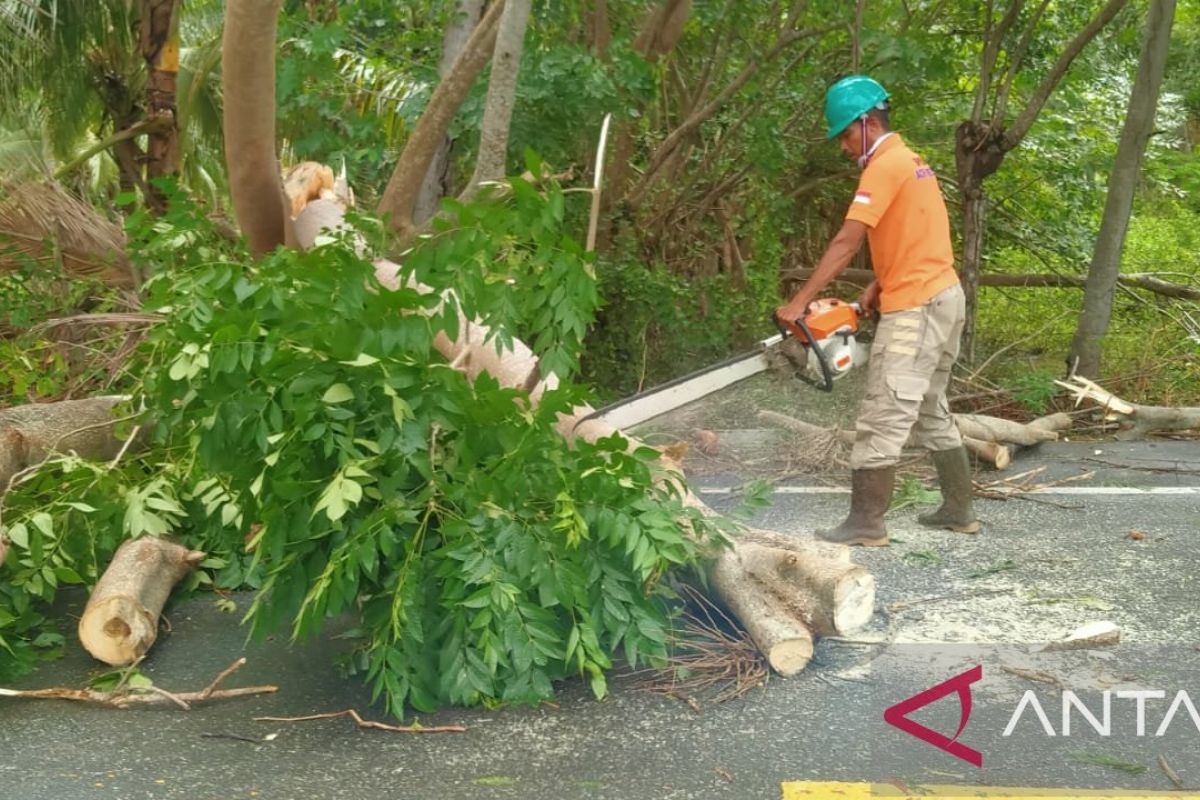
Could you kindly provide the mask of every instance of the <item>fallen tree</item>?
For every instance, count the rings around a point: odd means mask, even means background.
[[[1099,406],[1104,420],[1118,424],[1117,439],[1127,440],[1144,438],[1153,433],[1164,433],[1200,430],[1200,407],[1173,407],[1151,406],[1130,403],[1104,389],[1089,379],[1079,376],[1073,376],[1064,381],[1054,381],[1057,385],[1071,392],[1075,398],[1077,407],[1086,399]]]
[[[851,564],[845,548],[810,544],[769,531],[750,530],[734,541],[732,549],[716,554],[711,568],[716,591],[740,620],[774,669],[785,675],[795,674],[807,665],[815,636],[856,630],[866,624],[873,614],[875,579],[861,567]],[[542,377],[537,358],[527,345],[517,340],[498,350],[488,328],[464,317],[460,309],[455,340],[440,334],[434,345],[451,366],[474,379],[485,373],[506,387],[529,390],[530,402],[536,404],[545,392],[558,386],[556,377]],[[323,232],[343,230],[343,210],[338,203],[319,198],[307,204],[294,221],[297,239],[302,247],[310,247]],[[583,404],[560,416],[558,430],[565,437],[593,442],[620,432],[607,422],[592,417],[596,409]],[[716,514],[679,482],[677,466],[664,456],[661,463],[665,480],[676,481],[687,505],[709,515]],[[376,261],[376,276],[382,285],[393,290],[402,289],[400,265],[386,260]],[[460,307],[449,290],[428,313],[438,315],[448,302]],[[435,290],[410,280],[406,287],[428,295]],[[634,448],[642,445],[624,434]]]

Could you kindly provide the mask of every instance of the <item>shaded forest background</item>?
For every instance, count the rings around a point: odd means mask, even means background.
[[[939,171],[962,252],[963,194],[956,179],[955,131],[977,103],[989,39],[1005,9],[982,2],[743,3],[739,2],[534,2],[524,44],[508,145],[508,172],[521,172],[529,148],[570,186],[588,187],[601,119],[614,114],[596,263],[603,307],[585,345],[583,374],[602,399],[611,399],[719,359],[765,335],[767,313],[817,257],[841,219],[856,173],[822,137],[822,91],[839,75],[858,70],[876,76],[893,94],[893,123]],[[114,223],[143,203],[156,204],[146,171],[153,116],[145,100],[148,74],[139,10],[171,3],[5,2],[6,61],[0,89],[0,153],[10,217],[22,179],[52,174],[71,195]],[[287,0],[280,20],[276,127],[285,165],[307,159],[344,167],[362,208],[375,208],[403,146],[431,95],[449,38],[482,3]],[[988,180],[980,273],[1084,276],[1092,256],[1110,171],[1136,70],[1146,3],[1125,3],[1073,60],[1024,137]],[[1200,211],[1200,91],[1195,84],[1200,25],[1195,7],[1184,3],[1176,14],[1166,80],[1137,193],[1122,268],[1194,287],[1200,265],[1197,215]],[[1030,408],[1045,405],[1064,366],[1083,297],[1079,289],[984,287],[978,305],[975,389],[1001,390]],[[1099,375],[1119,394],[1166,404],[1195,400],[1199,329],[1191,303],[1121,288]],[[222,150],[220,79],[221,3],[187,1],[176,8],[180,184],[218,220],[230,219]],[[1066,45],[1097,13],[1100,3],[1019,3],[1011,26],[992,57],[996,78],[983,106],[985,122],[1003,92],[1013,118],[1050,70]],[[0,312],[10,329],[24,330],[41,318],[120,303],[91,286],[57,283],[54,253],[33,262],[10,256]],[[38,368],[64,356],[50,343],[25,342],[0,368],[0,390],[12,404],[77,395],[79,376]],[[431,214],[438,194],[457,195],[472,176],[487,85],[485,72],[452,122],[444,161],[417,211]],[[568,210],[581,239],[587,223],[589,195],[568,193]]]

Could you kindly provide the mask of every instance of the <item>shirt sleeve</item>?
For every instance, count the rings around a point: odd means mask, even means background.
[[[854,196],[846,215],[846,220],[855,220],[874,228],[892,203],[901,188],[905,174],[895,169],[882,159],[869,164],[862,174]]]

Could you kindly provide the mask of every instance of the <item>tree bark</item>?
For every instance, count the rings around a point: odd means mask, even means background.
[[[447,136],[443,136],[427,170],[414,205],[413,221],[416,226],[422,225],[437,213],[440,200],[448,194],[450,157],[454,142]],[[448,24],[443,40],[443,49],[439,67],[439,76],[442,80],[450,73],[455,61],[466,45],[471,33],[478,24],[483,10],[484,0],[458,0],[456,14]]]
[[[504,0],[497,0],[482,17],[447,76],[440,81],[404,148],[379,205],[379,214],[390,215],[392,227],[404,238],[414,233],[413,211],[423,178],[440,143],[444,139],[450,123],[482,69],[491,58],[500,17],[506,4]]]
[[[481,126],[479,150],[473,176],[461,199],[467,201],[475,195],[484,181],[502,181],[506,174],[508,140],[519,72],[521,54],[531,6],[531,0],[508,0],[500,20],[496,38],[486,103]]]
[[[655,63],[670,52],[677,44],[692,7],[692,0],[664,0],[644,20],[634,43],[634,49],[650,62]],[[616,125],[608,184],[602,203],[602,213],[607,214],[628,193],[632,180],[632,164],[635,148],[634,130],[629,121],[621,120]],[[612,231],[608,225],[602,225],[600,231],[598,249],[605,250]]]
[[[599,58],[606,60],[612,37],[611,26],[609,20],[607,0],[588,0],[587,15],[587,35],[588,45]]]
[[[179,163],[176,88],[179,60],[178,10],[181,0],[143,0],[140,17],[140,49],[148,68],[148,80],[146,118],[155,124],[148,137],[146,176],[148,185],[147,205],[153,213],[160,215],[166,211],[166,196],[152,182],[158,178],[179,175]]]
[[[159,616],[174,585],[205,558],[206,554],[157,537],[144,537],[127,541],[119,548],[95,587],[78,625],[79,638],[84,647],[97,659],[114,666],[123,666],[134,662],[147,652],[156,640]]]
[[[1159,94],[1164,76],[1176,0],[1152,0],[1148,11],[1137,74],[1134,82],[1113,168],[1110,176],[1105,206],[1084,292],[1083,306],[1073,339],[1069,361],[1076,374],[1096,378],[1100,372],[1101,345],[1111,320],[1112,305],[1120,271],[1121,259],[1143,157],[1152,132]]]
[[[275,139],[275,57],[276,21],[282,0],[229,0],[226,7],[222,48],[223,68],[222,82],[225,155],[231,195],[237,220],[253,255],[260,256],[291,240],[290,217],[285,211],[283,189]]]

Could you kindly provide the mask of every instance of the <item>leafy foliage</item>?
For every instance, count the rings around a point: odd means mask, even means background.
[[[496,343],[527,333],[547,370],[569,376],[596,296],[577,245],[560,235],[562,196],[515,180],[510,203],[458,208],[457,227],[446,227],[407,256],[400,277],[436,287],[434,293],[383,290],[368,263],[346,241],[333,241],[306,253],[278,252],[258,263],[197,253],[149,285],[153,302],[170,316],[151,336],[145,399],[158,422],[157,439],[179,451],[181,499],[196,528],[193,543],[229,561],[218,582],[261,586],[247,617],[259,633],[287,623],[296,637],[314,634],[329,615],[357,612],[359,645],[347,666],[364,674],[396,715],[445,703],[529,701],[551,696],[553,681],[574,674],[587,674],[597,695],[605,693],[604,673],[618,649],[632,663],[663,660],[668,640],[667,570],[691,564],[721,538],[719,529],[683,507],[671,483],[658,483],[653,449],[631,451],[621,436],[568,446],[554,427],[582,396],[566,379],[532,406],[526,393],[502,387],[485,373],[473,381],[449,366],[433,345],[437,334],[458,335],[460,310],[497,328]],[[159,223],[150,243],[190,236]],[[461,293],[440,298],[450,280]]]

